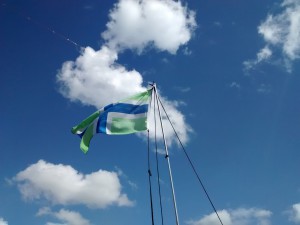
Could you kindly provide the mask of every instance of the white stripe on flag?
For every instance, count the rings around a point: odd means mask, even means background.
[[[99,118],[98,116],[93,122],[93,134],[94,136],[97,132],[97,126]]]

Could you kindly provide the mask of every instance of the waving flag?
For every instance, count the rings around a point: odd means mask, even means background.
[[[72,128],[72,134],[78,134],[81,138],[80,149],[85,153],[87,153],[91,139],[97,133],[103,133],[107,134],[116,135],[129,134],[141,131],[147,130],[147,118],[149,99],[153,90],[151,89],[144,92],[137,94],[126,99],[113,104],[108,105],[101,109],[97,111],[84,120],[78,125]]]

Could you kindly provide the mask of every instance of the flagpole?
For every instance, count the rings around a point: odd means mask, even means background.
[[[163,126],[162,121],[160,109],[158,100],[158,96],[156,86],[156,84],[153,84],[153,86],[155,94],[155,98],[157,102],[157,104],[159,115],[162,132],[164,143],[165,150],[166,154],[165,158],[167,159],[169,174],[172,191],[173,201],[174,209],[176,220],[176,225],[180,225],[179,224],[178,212],[177,207],[175,193],[173,181],[173,179],[171,167],[169,156],[168,148],[166,142]]]

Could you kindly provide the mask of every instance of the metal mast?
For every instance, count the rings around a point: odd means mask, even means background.
[[[171,167],[169,156],[168,149],[166,142],[164,131],[163,127],[161,114],[160,109],[157,92],[156,86],[154,83],[153,85],[155,96],[155,101],[156,99],[159,115],[162,132],[164,143],[165,150],[166,154],[165,158],[167,159],[169,174],[171,186],[172,192],[173,201],[174,209],[176,220],[176,225],[180,225],[179,224],[178,212],[177,207],[175,193],[173,181],[173,179]]]

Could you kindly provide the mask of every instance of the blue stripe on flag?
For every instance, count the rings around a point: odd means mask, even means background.
[[[106,133],[107,119],[108,113],[113,112],[128,114],[134,114],[147,113],[148,111],[148,104],[141,105],[137,105],[122,103],[117,103],[115,104],[111,104],[107,106],[104,108],[104,112],[100,114],[99,119],[97,125],[97,133]]]
[[[103,110],[104,112],[110,108],[114,106],[114,104],[110,104],[108,105],[103,108]]]
[[[105,110],[105,112],[113,112],[129,114],[137,114],[144,113],[148,111],[148,104],[141,105],[137,105],[122,103],[117,103]]]

